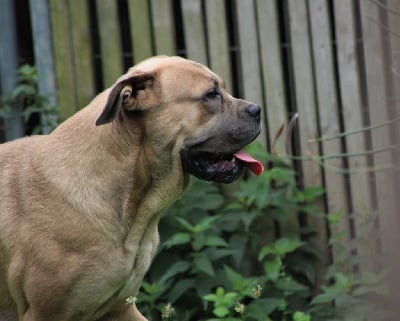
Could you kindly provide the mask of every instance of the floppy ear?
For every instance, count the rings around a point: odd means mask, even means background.
[[[154,79],[154,75],[147,73],[140,73],[142,74],[137,74],[125,79],[121,80],[112,87],[109,93],[108,97],[107,102],[102,112],[95,122],[96,126],[102,125],[113,121],[116,117],[119,111],[123,108],[127,110],[133,110],[137,109],[138,105],[138,101],[137,97],[140,90],[152,90],[152,84]]]

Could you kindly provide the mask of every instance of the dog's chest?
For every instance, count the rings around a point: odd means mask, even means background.
[[[160,213],[173,202],[180,197],[184,189],[180,186],[175,184],[163,185],[163,188],[155,188],[144,197],[139,207],[136,207],[136,212],[131,222],[131,226],[124,241],[123,247],[119,252],[123,252],[124,260],[118,264],[113,265],[117,260],[111,258],[109,264],[114,266],[112,275],[104,276],[104,279],[108,278],[113,281],[105,286],[106,291],[103,291],[101,310],[106,311],[114,305],[124,303],[129,296],[137,296],[142,280],[150,266],[157,249],[159,242],[158,225]],[[103,311],[96,312],[100,315]]]
[[[140,241],[135,251],[127,254],[126,249],[119,249],[115,251],[116,255],[109,258],[108,267],[108,271],[104,270],[98,274],[97,285],[97,297],[92,292],[90,297],[93,301],[93,311],[91,314],[94,319],[100,317],[110,310],[116,305],[120,305],[125,303],[127,298],[137,296],[141,283],[151,263],[158,245],[159,236],[158,235],[157,222],[152,220],[149,224],[144,232]]]
[[[127,297],[136,295],[141,283],[144,276],[149,268],[153,258],[155,254],[159,243],[158,224],[158,217],[150,221],[149,224],[143,234],[143,236],[138,245],[137,251],[133,251],[130,255],[130,264],[125,267],[129,269],[125,282],[125,283],[121,289],[119,297],[122,299],[126,299]]]

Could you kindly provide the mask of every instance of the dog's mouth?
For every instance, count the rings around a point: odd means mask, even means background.
[[[241,150],[237,152],[229,155],[220,155],[207,152],[201,153],[197,153],[192,155],[188,154],[184,155],[184,167],[187,172],[200,179],[220,183],[230,183],[238,179],[243,172],[244,168],[248,168],[252,172],[257,175],[261,175],[264,169],[262,163],[252,157],[244,151]]]

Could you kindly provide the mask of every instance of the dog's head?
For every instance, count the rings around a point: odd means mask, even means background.
[[[198,63],[178,57],[154,57],[134,66],[116,82],[109,92],[107,104],[96,121],[96,125],[102,125],[115,121],[126,126],[142,130],[145,140],[151,144],[154,149],[174,157],[180,157],[184,173],[193,175],[201,179],[225,183],[231,182],[239,177],[244,167],[248,167],[258,175],[262,170],[262,165],[241,150],[257,137],[261,128],[261,110],[258,105],[233,97],[226,91],[222,79],[206,67]]]

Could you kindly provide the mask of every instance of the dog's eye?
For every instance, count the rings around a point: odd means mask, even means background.
[[[209,99],[218,99],[216,98],[220,99],[221,98],[221,94],[216,90],[214,90],[206,94],[206,98]]]

